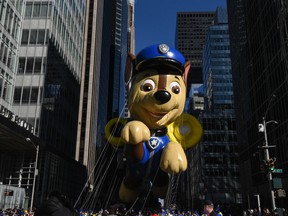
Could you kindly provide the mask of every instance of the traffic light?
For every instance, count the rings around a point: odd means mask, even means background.
[[[270,158],[267,160],[265,160],[265,164],[269,171],[273,171],[275,168],[275,164],[276,158],[272,159],[274,158]]]

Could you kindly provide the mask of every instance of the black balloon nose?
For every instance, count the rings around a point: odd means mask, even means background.
[[[168,91],[160,90],[161,91],[157,91],[154,95],[154,96],[158,102],[159,101],[162,105],[163,104],[169,101],[171,97],[170,93]]]

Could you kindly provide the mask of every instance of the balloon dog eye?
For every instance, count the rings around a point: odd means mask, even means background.
[[[170,87],[173,93],[178,94],[179,94],[181,89],[179,83],[175,82],[172,82],[170,85]]]
[[[153,80],[149,79],[145,80],[141,86],[141,89],[146,92],[153,90],[155,88],[155,84]]]

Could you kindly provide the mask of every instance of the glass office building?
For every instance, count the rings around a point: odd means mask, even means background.
[[[287,75],[288,67],[287,60],[288,56],[287,41],[287,1],[276,1],[264,0],[260,2],[255,0],[238,0],[234,1],[227,1],[229,20],[229,26],[231,38],[231,46],[233,77],[235,93],[235,104],[237,107],[237,125],[240,155],[241,177],[241,185],[245,207],[257,208],[257,201],[254,195],[259,195],[261,202],[261,206],[266,206],[271,209],[272,205],[271,190],[275,195],[274,199],[276,207],[287,207],[288,199],[286,195],[283,195],[283,190],[287,195],[288,186],[288,138],[288,111],[288,88]],[[282,169],[282,173],[272,173],[274,181],[269,181],[267,177],[267,168],[264,163],[265,157],[265,152],[263,148],[259,148],[266,142],[263,133],[259,133],[258,125],[263,123],[263,116],[268,121],[272,121],[267,127],[267,141],[269,146],[275,146],[269,149],[269,158],[276,158],[275,169]],[[272,123],[277,120],[278,124]]]
[[[202,67],[202,55],[203,47],[207,33],[208,27],[214,23],[215,12],[211,11],[205,12],[177,12],[176,29],[176,34],[175,47],[183,54],[186,59],[190,61],[191,65],[187,80],[187,98],[190,91],[191,84],[203,84]]]
[[[232,75],[231,66],[229,38],[227,15],[225,19],[223,13],[222,8],[218,8],[217,13],[216,20],[219,20],[214,25],[209,27],[203,52],[203,72],[204,88],[203,90],[206,96],[205,110],[210,112],[221,113],[234,113],[234,109]]]
[[[76,155],[76,159],[87,166],[87,170],[89,174],[89,179],[87,183],[89,190],[87,194],[83,194],[84,203],[88,203],[82,208],[89,209],[93,209],[100,208],[99,203],[101,202],[103,206],[110,202],[115,197],[110,195],[112,189],[111,182],[108,175],[116,171],[117,163],[114,159],[115,153],[110,153],[116,150],[108,143],[104,134],[105,127],[109,121],[114,117],[118,117],[124,113],[125,91],[124,75],[125,63],[128,50],[133,49],[134,45],[133,11],[134,1],[117,0],[113,1],[102,1],[90,0],[88,5],[86,22],[87,28],[85,39],[85,54],[83,63],[82,86],[81,93]],[[128,6],[130,15],[129,30],[128,27]],[[130,34],[128,39],[128,30]],[[94,198],[97,193],[97,199]],[[113,181],[117,180],[116,176]],[[112,164],[110,160],[114,160]],[[92,205],[95,201],[96,205]]]
[[[1,107],[8,109],[9,119],[12,123],[7,123],[7,128],[6,135],[12,137],[9,141],[10,146],[1,144],[1,149],[11,153],[0,155],[1,161],[5,161],[6,168],[1,166],[1,183],[14,186],[25,187],[27,199],[31,199],[32,178],[34,174],[36,145],[40,146],[39,158],[37,166],[38,172],[35,190],[35,205],[43,201],[52,190],[59,190],[67,195],[72,200],[76,200],[83,187],[86,176],[85,167],[73,160],[75,156],[79,101],[81,74],[86,1],[82,0],[44,1],[25,0],[9,1],[0,1],[1,19],[0,31],[1,45],[0,53],[1,87]],[[13,121],[30,132],[24,131],[12,125]],[[1,137],[0,142],[4,142]]]
[[[202,61],[203,63],[203,79],[204,109],[199,115],[199,119],[203,125],[204,135],[200,143],[189,155],[191,159],[190,178],[192,180],[190,197],[194,197],[194,207],[200,207],[200,203],[205,199],[213,200],[215,204],[226,205],[240,205],[242,201],[240,190],[238,152],[234,106],[232,77],[229,40],[228,23],[226,9],[219,7],[216,12],[214,25],[208,27],[207,35],[204,45]]]
[[[25,3],[25,13],[23,18],[21,44],[19,56],[19,63],[16,78],[13,102],[13,112],[22,118],[27,120],[30,124],[34,126],[34,134],[40,136],[41,113],[48,110],[55,111],[55,104],[61,93],[65,88],[69,90],[69,87],[63,87],[65,82],[66,77],[57,77],[58,75],[62,76],[71,76],[71,80],[75,80],[75,88],[75,93],[69,91],[63,94],[70,95],[71,100],[76,97],[74,103],[72,100],[73,107],[77,107],[77,97],[79,101],[79,93],[76,93],[79,89],[81,74],[81,69],[83,46],[85,1],[27,1]],[[52,73],[56,74],[57,81],[51,81]],[[67,105],[71,102],[62,102]]]

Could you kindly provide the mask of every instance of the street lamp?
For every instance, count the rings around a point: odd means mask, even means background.
[[[269,109],[270,105],[272,101],[276,96],[274,95],[273,94],[270,100],[266,111],[264,117],[263,115],[263,120],[262,124],[258,124],[258,128],[259,132],[264,132],[264,136],[265,140],[264,146],[262,146],[260,147],[264,149],[265,157],[265,161],[267,161],[271,160],[269,156],[269,148],[277,147],[275,146],[269,146],[268,143],[267,131],[266,127],[269,123],[273,123],[278,124],[278,122],[273,120],[266,122],[266,119],[265,119]],[[274,191],[273,192],[272,180],[273,178],[271,169],[268,169],[268,174],[267,176],[269,181],[270,187],[271,197],[272,209],[274,210],[276,209]]]
[[[38,162],[39,146],[40,145],[35,145],[31,140],[30,138],[26,138],[26,141],[32,143],[33,147],[34,146],[36,150],[36,156],[34,168],[34,174],[33,181],[32,190],[31,197],[30,212],[32,212],[33,208],[34,196],[35,190],[36,178],[38,174],[37,166]]]

